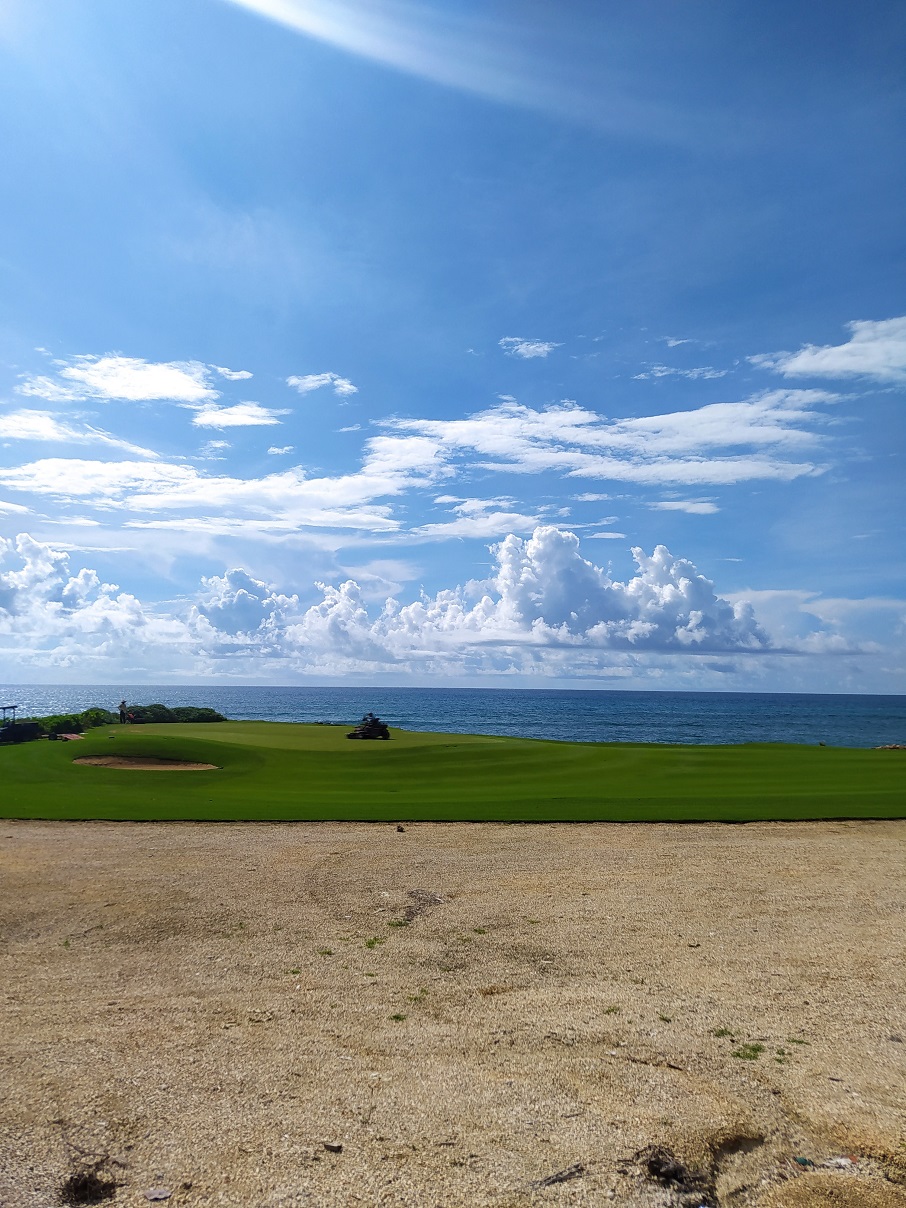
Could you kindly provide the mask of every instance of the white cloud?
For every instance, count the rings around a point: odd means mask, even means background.
[[[35,397],[51,402],[68,402],[86,397],[82,392],[44,375],[24,376],[22,382],[15,387],[16,393],[28,397]]]
[[[525,474],[549,471],[569,476],[652,484],[726,484],[755,479],[788,480],[824,469],[813,461],[791,461],[789,452],[816,444],[815,428],[825,421],[816,407],[837,397],[821,391],[781,390],[764,393],[738,403],[716,403],[698,409],[655,416],[613,421],[569,402],[539,410],[507,402],[460,420],[393,419],[384,422],[385,429],[421,435],[425,460],[448,466],[458,457],[483,470]],[[385,438],[385,457],[393,456],[392,438]]]
[[[262,581],[254,578],[242,569],[231,569],[221,577],[213,576],[202,579],[202,588],[189,622],[202,615],[212,627],[229,634],[252,633],[275,639],[280,625],[298,611],[299,601],[296,595],[288,596],[277,592]]]
[[[191,641],[184,621],[149,611],[136,597],[102,581],[93,569],[70,570],[68,554],[20,533],[14,542],[0,540],[0,564],[16,561],[15,568],[0,571],[0,646],[10,666],[67,668],[77,664],[85,670],[111,668],[116,671],[136,660],[143,662],[152,658],[158,671],[166,665],[168,650],[178,655],[188,650]]]
[[[687,652],[765,651],[771,644],[745,600],[732,605],[717,595],[711,583],[688,561],[674,557],[661,545],[650,557],[634,549],[638,573],[623,584],[580,556],[578,537],[553,527],[540,527],[526,540],[512,534],[494,548],[496,570],[487,582],[448,589],[406,605],[388,599],[378,616],[370,617],[354,580],[336,587],[322,585],[323,600],[286,631],[291,642],[303,648],[323,646],[330,637],[338,654],[408,664],[429,654],[446,653],[461,659],[464,651],[481,652],[488,667],[527,665],[533,650],[592,651],[649,650]]]
[[[306,609],[297,596],[240,567],[202,579],[195,599],[153,607],[101,578],[93,568],[69,564],[74,554],[22,534],[13,542],[0,540],[0,646],[7,665],[24,671],[50,666],[89,676],[121,678],[122,668],[154,667],[154,673],[359,676],[388,672],[429,676],[595,677],[687,663],[690,655],[848,654],[873,648],[854,641],[844,626],[867,614],[887,616],[891,634],[906,621],[906,600],[823,600],[806,591],[721,593],[693,564],[658,545],[650,556],[635,548],[636,572],[623,582],[582,556],[575,533],[541,525],[526,539],[512,534],[492,548],[493,565],[487,578],[420,595],[408,603],[378,594],[394,580],[411,581],[418,571],[404,562],[371,563],[340,584],[318,583],[319,601]]]
[[[285,455],[294,451],[294,446],[289,445],[278,447],[273,445],[267,449],[267,455]]]
[[[517,337],[503,337],[497,343],[508,355],[524,359],[545,358],[555,349],[563,345],[559,343],[536,340],[527,340]]]
[[[421,568],[407,561],[399,559],[374,559],[360,565],[348,565],[343,567],[343,573],[354,579],[361,591],[363,599],[383,602],[387,596],[401,591],[404,585],[420,578],[422,574]]]
[[[105,462],[74,459],[48,458],[13,468],[0,468],[0,483],[13,490],[68,502],[90,502],[94,507],[141,514],[156,513],[155,520],[124,520],[125,526],[195,531],[209,527],[212,532],[287,533],[305,527],[361,529],[376,532],[394,531],[400,527],[385,504],[373,502],[379,497],[398,495],[411,484],[425,480],[417,465],[410,473],[395,464],[367,463],[359,473],[332,478],[307,479],[299,468],[249,479],[207,473],[184,463]],[[175,519],[162,519],[165,512],[185,514]]]
[[[772,370],[788,377],[808,376],[833,378],[866,377],[884,383],[900,383],[906,381],[906,315],[879,321],[856,321],[845,324],[852,336],[846,343],[834,346],[806,345],[797,352],[782,352],[752,356],[748,360],[758,367]]]
[[[203,460],[223,460],[222,451],[231,447],[229,442],[225,440],[210,440],[205,443],[200,450],[198,456]]]
[[[712,501],[682,500],[669,500],[648,503],[648,507],[655,510],[672,511],[679,511],[689,514],[708,515],[717,513],[720,509]]]
[[[634,380],[656,379],[671,376],[676,376],[692,380],[704,380],[717,379],[727,375],[729,370],[706,366],[685,369],[658,364],[651,364],[646,371],[634,375]]]
[[[612,420],[568,402],[541,410],[505,403],[459,420],[389,419],[383,433],[366,440],[360,465],[354,472],[308,479],[300,468],[246,479],[207,473],[181,462],[94,461],[54,457],[0,470],[0,484],[9,490],[133,513],[123,523],[196,532],[203,523],[218,531],[256,531],[277,535],[305,527],[365,529],[375,532],[401,531],[402,521],[394,515],[390,501],[414,490],[432,489],[475,470],[525,474],[541,473],[667,487],[695,488],[761,479],[783,481],[823,471],[820,463],[790,456],[817,441],[815,430],[824,420],[818,406],[837,397],[821,391],[781,389],[745,400],[653,417]],[[463,511],[441,528],[422,525],[414,534],[495,536],[508,530],[524,532],[542,518],[488,499],[481,516]],[[207,429],[275,422],[276,412],[248,402],[234,407],[205,406],[196,410],[195,421]],[[582,500],[607,496],[605,492],[590,492]]]
[[[321,388],[328,386],[332,387],[334,393],[342,398],[358,392],[358,388],[350,381],[332,372],[318,374],[312,374],[301,376],[291,376],[286,379],[287,385],[293,387],[301,394],[306,394]]]
[[[62,382],[43,377],[27,377],[16,389],[21,394],[40,397],[53,401],[84,399],[139,401],[165,400],[196,404],[212,401],[220,395],[211,385],[208,367],[196,361],[180,361],[156,363],[120,355],[95,356],[83,354],[61,364],[58,375]]]
[[[906,621],[906,600],[887,597],[873,597],[850,599],[823,597],[817,592],[798,589],[747,589],[743,594],[757,609],[759,615],[770,630],[778,648],[812,654],[877,653],[882,647],[874,640],[866,640],[860,635],[866,631],[884,638],[890,650],[900,650]],[[735,600],[736,594],[728,593],[728,599]]]
[[[46,458],[17,467],[0,468],[0,479],[11,489],[63,500],[83,499],[91,501],[96,506],[121,506],[137,492],[165,497],[170,493],[200,481],[211,481],[202,478],[194,468],[181,464],[127,461],[109,462],[71,458]]]
[[[489,510],[470,514],[463,512],[453,520],[423,524],[410,531],[417,538],[426,538],[434,540],[457,538],[486,539],[500,536],[508,531],[529,532],[537,525],[539,518],[537,513],[525,514],[511,511]]]
[[[232,370],[226,367],[212,366],[212,368],[221,376],[228,380],[232,381],[245,380],[250,378],[254,375],[249,371],[241,370]]]
[[[242,402],[232,406],[220,406],[209,404],[197,410],[191,422],[196,426],[222,429],[230,427],[267,426],[279,424],[278,416],[289,414],[289,410],[265,408],[256,402]]]
[[[79,427],[72,423],[59,421],[51,412],[32,410],[19,410],[0,415],[0,439],[63,443],[68,444],[100,444],[136,455],[155,459],[158,455],[153,451],[115,437],[101,429],[88,425]]]
[[[702,139],[702,118],[673,95],[655,101],[654,95],[640,96],[634,52],[626,53],[621,32],[614,26],[600,68],[592,73],[579,72],[572,44],[587,35],[588,22],[568,5],[557,20],[557,36],[545,39],[544,28],[530,7],[505,5],[491,22],[484,9],[462,11],[459,6],[416,4],[411,0],[377,4],[372,0],[230,0],[298,32],[447,86],[566,117],[597,129],[700,147]],[[721,137],[729,138],[728,113],[710,114],[707,123],[720,126]]]

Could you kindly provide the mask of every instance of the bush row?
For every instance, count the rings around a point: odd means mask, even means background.
[[[171,708],[159,703],[130,707],[128,712],[133,723],[187,723],[218,722],[228,720],[212,708],[178,707]],[[58,735],[62,733],[79,733],[99,726],[118,723],[119,714],[99,707],[93,707],[77,713],[25,719],[39,725],[43,734]]]

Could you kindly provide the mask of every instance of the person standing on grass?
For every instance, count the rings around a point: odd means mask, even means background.
[[[119,705],[119,718],[120,724],[126,724],[127,720],[126,701],[124,698]]]

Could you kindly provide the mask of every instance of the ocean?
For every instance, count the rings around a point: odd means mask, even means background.
[[[132,704],[210,706],[231,719],[352,724],[371,710],[392,726],[429,731],[479,733],[570,741],[705,744],[772,742],[866,748],[891,743],[906,743],[906,696],[621,691],[457,688],[198,686],[0,686],[0,705],[17,705],[19,717],[76,712],[96,704],[114,711],[123,696]]]

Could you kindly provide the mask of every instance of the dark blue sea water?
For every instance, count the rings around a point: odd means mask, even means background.
[[[906,743],[906,696],[540,690],[329,687],[144,686],[131,687],[63,686],[0,686],[0,704],[17,704],[20,716],[75,712],[96,704],[115,710],[122,695],[132,704],[162,703],[214,707],[229,718],[292,722],[354,723],[369,709],[392,725],[415,730],[480,733],[579,741],[713,744],[775,742],[868,748],[887,743]]]

